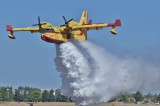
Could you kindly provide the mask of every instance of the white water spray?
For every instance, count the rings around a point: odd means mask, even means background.
[[[57,50],[57,56],[55,60],[56,66],[57,66],[57,70],[61,73],[62,83],[62,89],[64,94],[68,96],[71,96],[73,100],[78,104],[76,105],[85,105],[83,106],[92,105],[98,103],[106,102],[123,92],[133,91],[138,90],[149,90],[158,89],[160,86],[159,82],[160,80],[160,70],[159,70],[152,65],[147,64],[137,59],[129,58],[121,58],[114,55],[91,43],[87,41],[78,41],[76,42],[70,42],[59,45],[58,44],[56,48]]]

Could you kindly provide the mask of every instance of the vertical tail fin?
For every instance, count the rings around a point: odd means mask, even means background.
[[[87,11],[83,11],[79,24],[82,25],[89,24],[87,23],[91,24],[92,22],[92,21],[91,19],[88,23],[88,12]],[[81,35],[85,36],[85,40],[87,40],[87,30],[83,30],[82,32],[81,30]]]
[[[80,23],[81,25],[86,24],[87,24],[88,20],[88,12],[87,11],[83,11],[79,24]]]

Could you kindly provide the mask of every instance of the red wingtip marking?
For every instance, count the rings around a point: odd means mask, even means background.
[[[8,31],[12,31],[12,29],[13,29],[11,25],[6,25],[6,30]]]
[[[121,22],[118,18],[115,23],[115,26],[121,26]]]

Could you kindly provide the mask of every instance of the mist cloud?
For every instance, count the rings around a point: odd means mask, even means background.
[[[123,92],[126,92],[138,90],[155,90],[159,88],[160,88],[160,83],[159,85],[160,77],[160,73],[159,69],[152,65],[139,59],[132,58],[127,56],[128,57],[119,57],[110,53],[102,48],[87,41],[78,41],[76,42],[69,42],[59,45],[58,44],[56,48],[57,50],[57,56],[55,60],[56,66],[57,66],[57,70],[61,73],[62,83],[62,89],[64,94],[68,96],[71,96],[73,100],[78,104],[76,105],[92,105],[98,103],[106,102]]]

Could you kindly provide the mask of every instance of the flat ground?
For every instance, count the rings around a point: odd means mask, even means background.
[[[73,103],[64,103],[60,102],[62,103],[56,102],[46,102],[48,103],[44,102],[40,102],[38,103],[34,103],[33,106],[75,106],[75,104]],[[21,103],[13,102],[8,102],[4,103],[0,103],[0,106],[29,106],[31,105],[26,102],[19,102]]]
[[[50,103],[46,102],[48,103],[44,102],[46,103],[39,102],[41,103],[36,103],[32,105],[35,106],[75,106],[75,104],[73,103],[66,103],[52,102]],[[95,106],[160,106],[160,105],[153,104],[151,105],[147,104],[149,105],[137,104],[131,104],[117,103],[103,103],[105,104],[100,104]],[[5,103],[0,103],[0,106],[30,106],[28,103],[24,102],[20,103],[14,102],[9,102]]]
[[[152,104],[133,104],[129,103],[131,104],[123,103],[103,103],[105,104],[100,104],[95,106],[160,106],[160,105]]]

